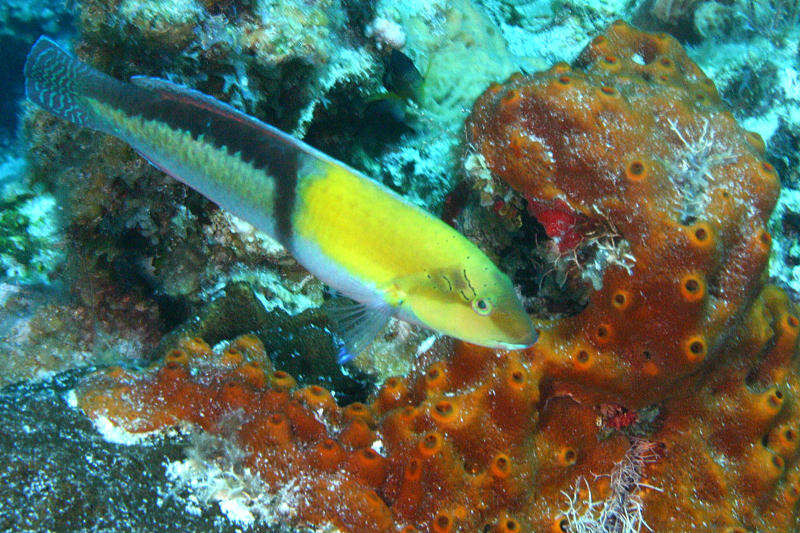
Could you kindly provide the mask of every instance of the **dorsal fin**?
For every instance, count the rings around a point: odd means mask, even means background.
[[[261,130],[265,133],[275,136],[277,140],[290,144],[303,151],[306,147],[295,138],[270,125],[263,122],[238,110],[232,106],[200,91],[186,87],[164,79],[145,76],[134,76],[129,80],[132,84],[157,93],[162,99],[169,100],[217,115]]]

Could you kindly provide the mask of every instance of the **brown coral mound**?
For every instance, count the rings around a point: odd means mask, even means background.
[[[762,286],[760,276],[768,259],[770,238],[764,227],[778,195],[779,181],[774,169],[761,158],[763,147],[756,135],[743,130],[723,106],[712,82],[691,62],[675,40],[664,34],[650,35],[618,22],[583,51],[573,69],[564,63],[529,77],[513,77],[506,85],[492,85],[476,103],[467,127],[470,144],[485,157],[491,172],[533,201],[562,203],[627,242],[629,259],[610,262],[604,273],[602,289],[592,293],[588,309],[574,318],[561,321],[545,337],[565,359],[584,351],[592,365],[605,369],[597,387],[615,395],[624,393],[627,404],[637,407],[648,404],[704,364],[720,356],[733,326],[739,322]]]
[[[147,431],[187,420],[215,434],[227,413],[238,411],[243,422],[234,436],[272,492],[292,483],[299,491],[292,523],[333,524],[345,531],[637,531],[646,523],[656,531],[788,531],[797,527],[796,506],[800,493],[797,443],[800,438],[800,381],[797,370],[798,311],[779,290],[762,284],[770,237],[763,229],[779,186],[774,171],[763,161],[758,137],[741,130],[721,105],[712,85],[670,37],[644,34],[618,22],[585,50],[574,69],[566,65],[490,88],[477,103],[468,125],[469,142],[483,155],[493,173],[535,202],[559,202],[627,242],[631,264],[607,263],[600,288],[582,313],[547,327],[533,349],[503,353],[443,340],[418,360],[418,371],[386,381],[369,404],[338,407],[329,392],[317,386],[299,388],[287,373],[273,372],[257,339],[241,337],[222,353],[213,353],[201,340],[185,341],[156,367],[134,375],[117,369],[95,375],[79,392],[79,404],[91,418],[105,417],[131,431]]]
[[[102,416],[132,432],[148,432],[189,422],[213,434],[221,433],[233,413],[244,423],[236,430],[237,442],[247,453],[246,466],[257,472],[271,490],[277,491],[291,483],[297,484],[290,497],[300,521],[315,524],[333,523],[353,531],[382,531],[391,529],[391,516],[385,503],[377,497],[376,490],[383,480],[386,460],[369,447],[376,437],[366,422],[374,425],[366,406],[355,404],[340,410],[329,391],[317,386],[298,388],[295,380],[284,371],[273,371],[262,344],[257,338],[247,335],[237,339],[221,352],[215,354],[202,339],[181,339],[179,347],[169,351],[158,365],[136,375],[116,367],[94,375],[80,392],[80,406],[93,420]]]

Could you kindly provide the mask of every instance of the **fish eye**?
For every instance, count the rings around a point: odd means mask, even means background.
[[[493,304],[489,298],[477,298],[472,301],[472,306],[474,311],[478,314],[482,316],[487,316],[492,312],[493,308]]]

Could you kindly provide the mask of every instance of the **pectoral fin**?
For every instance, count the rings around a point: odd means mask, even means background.
[[[344,345],[339,354],[339,363],[343,364],[351,360],[370,345],[373,340],[386,325],[394,312],[394,308],[386,303],[361,303],[342,297],[336,297],[325,306],[327,313],[334,327],[334,333],[339,336]]]

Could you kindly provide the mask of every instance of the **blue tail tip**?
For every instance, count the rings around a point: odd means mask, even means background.
[[[348,363],[354,359],[354,355],[348,350],[346,346],[340,346],[338,352],[337,356],[337,360],[338,364],[342,365]]]

